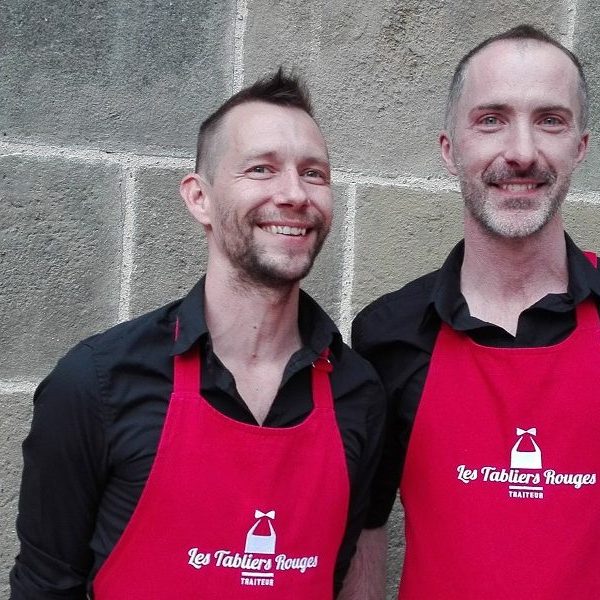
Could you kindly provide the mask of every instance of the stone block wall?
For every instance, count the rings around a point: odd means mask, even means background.
[[[457,59],[484,37],[525,21],[540,25],[578,53],[589,75],[592,95],[591,154],[576,179],[565,212],[569,232],[582,246],[600,249],[600,152],[595,138],[600,131],[599,81],[600,13],[592,0],[499,0],[495,2],[411,0],[348,1],[237,0],[95,0],[5,0],[0,13],[0,299],[5,317],[0,333],[3,350],[0,367],[0,597],[7,597],[7,573],[17,548],[14,526],[20,470],[20,444],[28,429],[32,392],[58,358],[79,339],[183,295],[202,272],[206,250],[201,230],[188,215],[176,190],[182,174],[192,168],[198,123],[234,91],[281,64],[296,67],[310,82],[318,119],[329,142],[334,169],[335,229],[305,286],[330,311],[347,338],[353,315],[369,301],[438,266],[461,235],[461,202],[455,182],[443,171],[437,146],[447,85]],[[391,599],[402,555],[402,512],[397,508],[392,519]]]

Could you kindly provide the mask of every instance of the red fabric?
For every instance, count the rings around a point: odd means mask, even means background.
[[[597,255],[593,252],[587,251],[584,252],[585,255],[594,267],[597,268],[598,266],[598,259]]]
[[[154,465],[138,505],[122,537],[95,578],[93,587],[96,600],[139,600],[158,599],[195,600],[333,598],[333,571],[346,524],[349,496],[349,482],[343,445],[336,421],[328,373],[331,368],[325,354],[312,369],[314,409],[304,422],[292,428],[270,428],[247,425],[228,418],[211,407],[200,395],[200,362],[196,348],[175,359],[175,384]]]
[[[577,327],[567,339],[551,347],[520,349],[480,347],[467,336],[443,324],[434,350],[426,384],[411,436],[400,492],[406,513],[406,555],[399,596],[402,600],[498,600],[515,599],[566,600],[597,600],[600,596],[600,433],[600,324],[595,303],[589,299],[576,307]]]

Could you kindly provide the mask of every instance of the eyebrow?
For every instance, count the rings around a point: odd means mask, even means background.
[[[256,151],[243,157],[243,163],[265,160],[278,160],[278,153],[273,151]],[[330,164],[329,157],[325,155],[321,156],[310,155],[302,158],[302,162],[305,163],[312,164],[312,163],[330,168]]]
[[[276,159],[277,153],[272,151],[256,151],[242,157],[244,162],[249,161],[249,162],[257,160],[261,160],[265,159],[270,160]]]
[[[475,107],[470,111],[472,112],[489,110],[502,111],[510,109],[509,104],[495,103],[490,103],[486,104],[482,104]]]
[[[569,115],[571,118],[573,115],[573,111],[569,108],[563,105],[555,104],[557,105],[550,105],[539,107],[535,112],[541,113],[545,113],[560,112]]]
[[[569,115],[571,118],[573,115],[573,111],[564,105],[557,104],[553,105],[546,105],[535,108],[535,113],[539,114],[544,113],[560,112]],[[482,104],[475,107],[470,111],[470,113],[490,110],[497,111],[511,111],[512,109],[511,105],[500,103],[488,103],[486,104]]]

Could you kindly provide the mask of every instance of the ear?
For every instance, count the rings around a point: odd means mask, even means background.
[[[585,131],[580,140],[578,146],[578,151],[576,160],[576,164],[581,163],[585,158],[587,156],[589,139],[589,131]]]
[[[452,146],[452,141],[450,136],[448,132],[442,131],[439,136],[439,145],[440,143],[441,156],[449,173],[453,175],[457,175],[457,168],[454,160]]]
[[[210,215],[210,184],[202,177],[197,173],[190,173],[183,178],[180,184],[180,194],[185,202],[188,210],[197,221],[205,226],[210,226],[211,222]]]

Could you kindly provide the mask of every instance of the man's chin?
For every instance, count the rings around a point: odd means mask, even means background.
[[[537,234],[547,225],[551,217],[545,214],[528,214],[522,210],[517,213],[509,217],[505,216],[502,218],[497,217],[493,218],[487,218],[480,221],[484,228],[490,233],[499,238],[519,240],[528,238]]]
[[[264,264],[254,265],[250,268],[247,267],[239,270],[240,278],[248,284],[275,290],[284,290],[299,283],[311,270],[313,260],[303,265]]]

